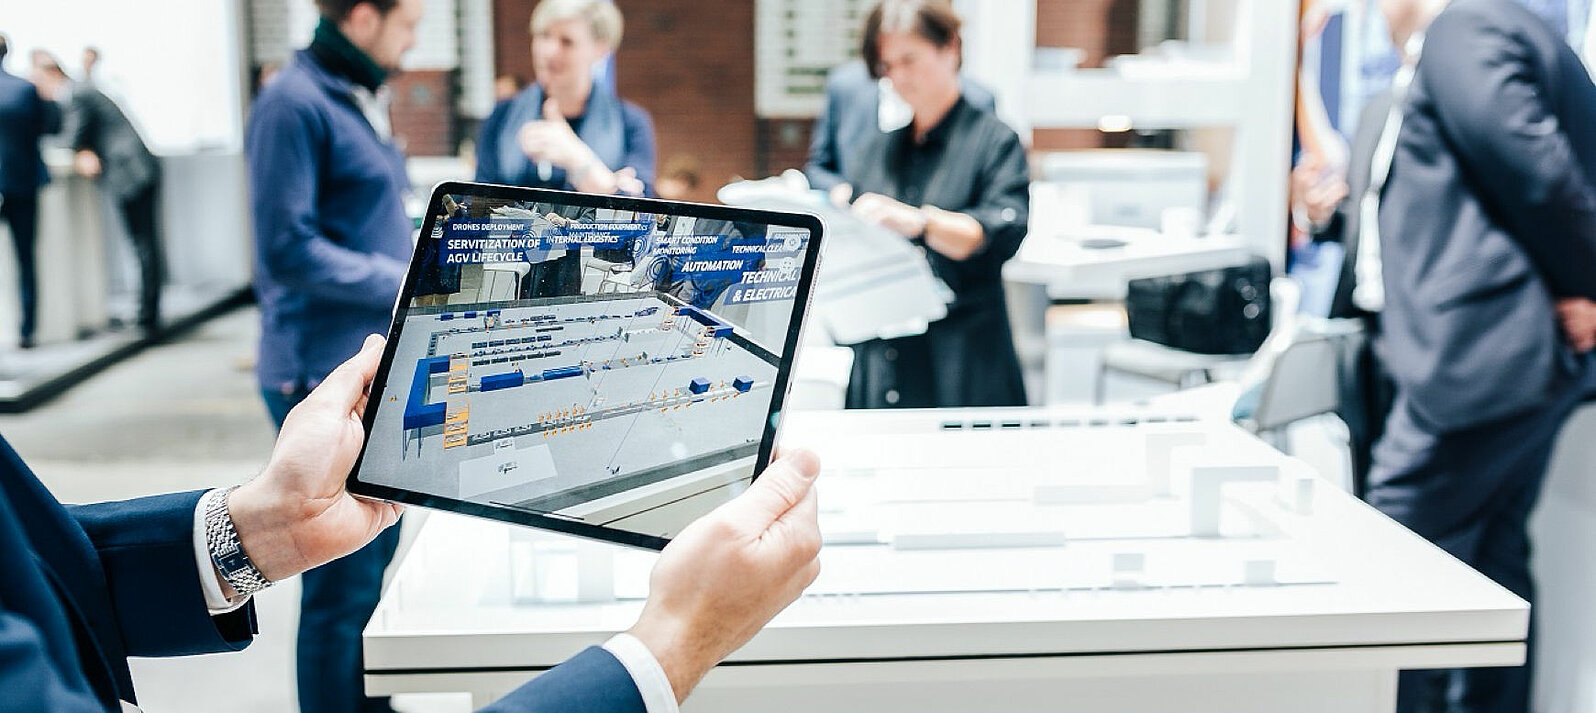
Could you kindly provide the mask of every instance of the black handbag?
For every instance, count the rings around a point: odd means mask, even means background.
[[[1255,352],[1267,338],[1271,325],[1271,307],[1269,286],[1272,275],[1270,263],[1261,257],[1253,257],[1244,265],[1175,275],[1138,279],[1129,281],[1126,306],[1131,336],[1180,350],[1204,354],[1241,355]]]

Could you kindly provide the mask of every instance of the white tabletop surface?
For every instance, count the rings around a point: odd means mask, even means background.
[[[1034,232],[1025,239],[1015,257],[1004,265],[1003,275],[1006,280],[1045,286],[1052,299],[1123,299],[1128,280],[1232,266],[1245,262],[1250,254],[1240,236],[1181,237],[1144,231],[1121,230],[1107,236],[1125,242],[1123,246],[1106,248],[1086,248],[1080,240],[1045,231]]]
[[[873,544],[827,544],[820,581],[730,661],[747,663],[1055,654],[1304,651],[1361,647],[1399,653],[1394,666],[1513,662],[1528,623],[1528,605],[1325,481],[1301,487],[1308,470],[1227,423],[1170,410],[1129,407],[1110,411],[1057,408],[793,413],[783,442],[816,449],[826,466],[820,482],[822,519],[831,541],[877,541]],[[585,544],[462,516],[432,514],[365,633],[368,672],[546,668],[632,624],[640,609],[654,553]],[[1137,444],[1156,432],[1201,433],[1205,445],[1176,451],[1172,494],[1149,499],[1121,498],[1112,489],[1082,491],[1106,501],[1096,505],[1036,505],[1025,494],[1036,486],[1140,480],[1147,458]],[[1185,515],[1191,465],[1276,465],[1282,482],[1237,484],[1224,489],[1221,537],[1188,537]],[[613,561],[613,601],[581,604],[531,601],[527,594],[528,552],[542,552],[536,571],[544,587],[574,578],[578,550],[587,561]],[[1065,546],[930,550],[896,549],[893,538],[934,529],[938,522],[950,533],[1059,532]],[[1273,584],[1246,585],[1248,562],[1273,561]],[[1128,577],[1114,572],[1116,557],[1141,555],[1145,569]],[[1474,655],[1434,656],[1471,647]]]

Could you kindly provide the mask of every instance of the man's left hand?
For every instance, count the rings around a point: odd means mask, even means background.
[[[96,178],[102,173],[102,165],[100,159],[94,152],[87,150],[79,150],[74,155],[73,165],[75,170],[79,175],[90,178]]]
[[[337,368],[288,415],[265,471],[230,494],[229,507],[240,542],[254,564],[268,580],[279,581],[358,550],[398,520],[402,507],[396,504],[353,497],[345,488],[345,481],[358,457],[364,437],[362,418],[385,342],[378,335],[370,335],[359,353]]]

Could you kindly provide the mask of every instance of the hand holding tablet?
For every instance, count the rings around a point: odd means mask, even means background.
[[[613,542],[659,548],[700,516],[741,493],[770,459],[816,265],[822,226],[815,216],[551,191],[451,183],[436,188],[364,416],[367,440],[347,484],[352,493],[525,524]]]

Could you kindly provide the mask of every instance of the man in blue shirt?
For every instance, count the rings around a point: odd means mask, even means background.
[[[403,206],[409,186],[402,154],[392,143],[385,80],[413,44],[423,9],[422,0],[317,0],[323,17],[308,48],[298,52],[256,100],[246,138],[256,243],[255,284],[262,320],[257,374],[268,410],[280,428],[288,412],[340,362],[356,352],[364,335],[385,331],[411,255],[413,225]],[[360,551],[304,574],[297,655],[299,699],[303,713],[349,713],[390,710],[386,701],[363,697],[360,633],[377,605],[383,572],[398,545],[398,528],[384,532]]]

